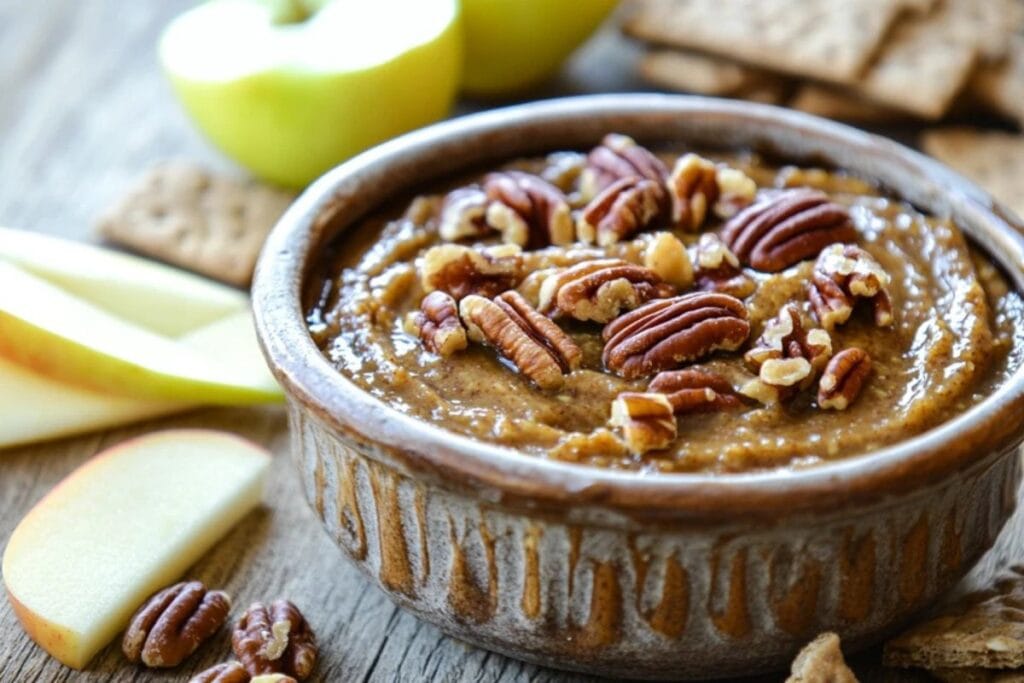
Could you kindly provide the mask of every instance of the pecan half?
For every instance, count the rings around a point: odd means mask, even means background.
[[[808,288],[808,294],[812,309],[821,325],[829,331],[849,320],[858,299],[869,301],[872,306],[875,324],[881,327],[894,325],[893,305],[888,288],[891,278],[874,258],[860,247],[850,244],[834,244],[822,251],[816,262]]]
[[[587,155],[587,165],[581,176],[581,188],[585,196],[593,197],[617,181],[628,178],[649,180],[656,186],[655,198],[659,206],[667,205],[668,198],[664,187],[664,183],[669,174],[667,168],[659,158],[628,136],[614,133],[605,136],[600,144]]]
[[[207,669],[195,675],[189,679],[189,683],[251,683],[250,673],[237,661],[218,664]]]
[[[713,162],[693,153],[687,153],[677,160],[667,182],[668,189],[672,202],[672,223],[685,231],[696,232],[703,224],[708,213],[718,200],[719,190],[717,179],[717,168]]]
[[[649,393],[623,392],[613,401],[609,425],[621,429],[624,441],[631,453],[640,455],[649,451],[663,449],[670,445],[677,435],[677,424],[672,405],[663,393]]]
[[[606,343],[602,357],[606,368],[625,378],[635,378],[674,368],[699,359],[717,350],[736,350],[746,341],[750,330],[747,312],[742,302],[729,295],[707,292],[695,292],[668,299],[654,300],[629,313],[624,314],[605,326],[602,336]]]
[[[458,305],[454,298],[446,292],[436,290],[427,295],[421,302],[420,311],[411,314],[407,320],[407,332],[420,338],[425,348],[434,353],[446,357],[466,348],[468,344],[466,333],[459,317]]]
[[[492,297],[504,291],[515,288],[524,275],[520,247],[513,245],[504,245],[480,249],[461,245],[445,244],[430,248],[421,259],[420,276],[423,289],[428,293],[437,290],[446,292],[458,300],[470,294]]]
[[[652,236],[644,251],[643,257],[644,265],[666,282],[681,290],[688,290],[693,284],[694,279],[693,264],[685,246],[676,236],[669,232],[658,232]]]
[[[532,308],[527,300],[518,292],[508,291],[492,300],[476,295],[467,296],[460,304],[460,314],[472,340],[490,345],[517,367],[519,371],[543,389],[556,389],[562,386],[565,374],[579,367],[583,352],[555,323]]]
[[[250,675],[255,676],[276,673],[286,674],[300,681],[306,679],[311,673],[316,663],[317,649],[314,633],[297,607],[288,600],[276,600],[268,606],[262,603],[253,603],[237,622],[232,637],[233,651]]]
[[[685,368],[685,369],[661,372],[649,384],[647,392],[664,394],[669,401],[676,415],[726,410],[740,407],[742,402],[731,384],[723,377],[717,373],[703,368]]]
[[[845,410],[858,396],[872,368],[870,356],[860,348],[852,347],[843,350],[836,354],[827,365],[819,383],[817,400],[819,408],[826,409]]]
[[[570,215],[570,208],[565,196],[558,188],[538,176],[519,171],[504,171],[488,174],[484,179],[483,188],[490,202],[486,214],[487,224],[501,232],[503,241],[532,249],[552,245],[569,245],[575,240],[574,225]]]
[[[615,181],[590,201],[579,214],[576,224],[577,238],[581,241],[606,246],[616,243],[629,237],[650,225],[658,216],[660,211],[658,197],[660,186],[652,181],[630,177]]]
[[[713,233],[704,233],[693,248],[692,262],[695,268],[694,277],[697,289],[728,294],[742,299],[753,294],[756,289],[756,281],[741,269],[738,257]]]
[[[582,321],[608,322],[625,310],[631,310],[653,298],[663,298],[674,294],[674,288],[663,281],[648,268],[618,259],[596,259],[563,269],[547,277],[540,288],[538,310],[545,314],[559,312]]]
[[[810,386],[832,355],[831,339],[826,331],[816,328],[808,330],[804,324],[799,310],[793,303],[782,308],[777,317],[768,321],[762,334],[744,357],[749,366],[758,374],[758,378],[741,389],[741,393],[765,403],[788,400],[794,396],[798,390]]]
[[[811,189],[780,190],[748,207],[729,220],[722,232],[723,240],[742,262],[762,271],[771,272],[780,271],[802,260],[817,256],[822,249],[832,243],[855,241],[857,233],[849,214],[845,208],[829,199],[823,192]]]
[[[455,241],[466,238],[483,236],[491,231],[486,221],[486,214],[489,201],[485,193],[479,187],[473,186],[456,188],[446,195],[442,204],[439,219],[439,234],[442,239],[448,241]]]
[[[127,660],[150,667],[172,667],[181,663],[218,630],[226,620],[231,604],[229,596],[221,591],[210,591],[199,581],[177,583],[153,595],[133,616],[123,637],[122,650]]]

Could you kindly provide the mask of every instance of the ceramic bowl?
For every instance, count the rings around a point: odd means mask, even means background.
[[[461,436],[402,414],[364,392],[333,369],[308,335],[300,302],[301,286],[323,245],[387,200],[466,168],[557,149],[592,147],[608,131],[624,132],[647,144],[665,141],[764,151],[794,162],[835,165],[872,179],[926,211],[952,218],[999,263],[1019,289],[1024,283],[1024,244],[1017,220],[965,179],[897,143],[806,115],[749,103],[664,95],[612,95],[553,100],[456,119],[388,142],[334,169],[305,191],[272,232],[259,264],[253,290],[258,331],[268,362],[288,395],[293,454],[307,497],[325,529],[354,564],[400,605],[457,638],[525,660],[599,674],[654,678],[706,678],[780,669],[805,642],[825,629],[839,632],[848,651],[878,640],[954,584],[991,544],[1013,509],[1020,472],[1018,449],[1024,435],[1024,372],[1016,375],[975,408],[925,434],[879,451],[798,471],[773,471],[723,476],[692,474],[641,475],[545,460]]]

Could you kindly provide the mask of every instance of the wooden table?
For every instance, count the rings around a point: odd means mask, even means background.
[[[136,3],[113,0],[49,0],[42,4],[0,0],[0,224],[90,240],[93,220],[138,174],[155,162],[179,156],[230,169],[230,165],[203,142],[173,100],[156,62],[156,36],[169,19],[191,3],[184,0]],[[249,516],[190,571],[188,575],[229,591],[238,605],[284,596],[293,599],[309,617],[321,644],[317,681],[583,681],[591,679],[532,666],[463,644],[401,611],[350,567],[317,523],[302,497],[288,457],[287,425],[281,408],[205,410],[93,435],[0,452],[0,543],[4,543],[20,518],[50,487],[98,451],[133,435],[170,427],[208,427],[236,432],[270,448],[276,456],[266,506]],[[158,674],[125,663],[116,645],[106,648],[82,674],[63,667],[33,644],[21,630],[6,600],[0,600],[0,682],[75,681],[186,680],[189,674],[230,657],[228,638],[218,637],[178,670]],[[629,52],[608,32],[576,59],[551,92],[636,89],[629,76]],[[974,577],[983,577],[1013,552],[1021,522],[1018,517]],[[878,654],[872,651],[857,659],[864,680],[876,680]]]

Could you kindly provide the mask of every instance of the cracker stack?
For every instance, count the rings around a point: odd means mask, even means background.
[[[783,103],[821,115],[863,122],[872,122],[911,118],[937,121],[959,102],[1011,117],[1024,125],[1024,3],[1019,0],[631,0],[624,19],[623,31],[651,46],[638,67],[643,78],[660,87],[709,95],[741,97]]]

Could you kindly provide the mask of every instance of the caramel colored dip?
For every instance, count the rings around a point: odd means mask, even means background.
[[[894,325],[876,326],[870,307],[858,305],[850,319],[830,332],[834,352],[854,346],[870,355],[871,372],[860,393],[846,410],[822,410],[812,389],[770,405],[745,398],[738,408],[679,415],[676,437],[667,448],[633,453],[609,424],[612,403],[622,391],[645,392],[652,375],[626,379],[607,370],[602,361],[602,324],[562,317],[554,319],[583,352],[579,368],[567,373],[560,389],[542,390],[490,346],[474,343],[446,358],[430,351],[406,329],[406,316],[418,310],[425,293],[419,270],[426,250],[440,243],[439,219],[444,193],[482,178],[473,176],[415,197],[365,220],[330,247],[308,285],[305,305],[310,333],[329,361],[347,378],[394,409],[461,434],[512,448],[524,454],[607,467],[652,471],[738,472],[777,467],[797,467],[859,454],[920,434],[979,402],[1024,360],[1024,301],[951,222],[924,214],[866,182],[840,172],[772,166],[753,156],[706,156],[744,172],[757,183],[759,193],[779,188],[814,187],[848,210],[861,247],[888,273]],[[738,387],[754,376],[743,354],[788,302],[809,311],[807,286],[815,261],[812,257],[775,273],[743,269],[757,287],[743,300],[749,315],[750,337],[742,348],[679,364],[713,370]],[[711,214],[696,233],[656,224],[621,241],[601,247],[579,243],[523,250],[525,275],[516,288],[536,307],[541,273],[594,258],[613,257],[641,265],[653,231],[668,230],[691,248],[702,233],[720,232],[724,221]],[[518,161],[506,167],[537,173],[565,192],[575,216],[581,208],[578,171],[586,156],[560,152],[545,159]],[[468,245],[499,244],[498,233],[461,241]],[[659,155],[669,169],[679,154],[668,149]]]

